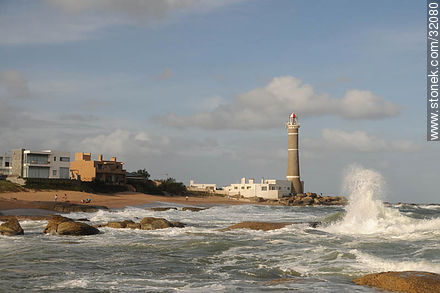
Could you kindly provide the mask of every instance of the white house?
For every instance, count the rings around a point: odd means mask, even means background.
[[[210,191],[214,192],[216,189],[216,184],[198,184],[194,183],[194,180],[190,180],[190,184],[188,187],[188,189],[192,190],[203,191]]]
[[[237,184],[232,184],[228,186],[224,187],[229,195],[240,195],[246,197],[261,197],[265,199],[278,199],[282,197],[291,195],[291,181],[285,180],[278,180],[272,179],[266,180],[262,179],[260,183],[255,183],[253,179],[249,179],[246,184],[246,178],[242,178],[241,183]]]
[[[36,151],[21,149],[16,149],[12,151],[12,175],[24,178],[41,178],[62,179],[66,179],[70,178],[70,152],[64,152],[48,150]]]

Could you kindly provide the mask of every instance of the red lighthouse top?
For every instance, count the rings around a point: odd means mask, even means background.
[[[296,114],[293,112],[292,112],[289,117],[289,124],[295,124],[298,122],[296,121],[297,117]]]

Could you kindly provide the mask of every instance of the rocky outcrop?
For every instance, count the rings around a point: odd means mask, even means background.
[[[177,208],[173,207],[152,207],[154,208],[149,208],[149,210],[154,211],[162,211],[173,210],[177,210]]]
[[[427,293],[440,292],[440,275],[434,273],[419,271],[404,271],[400,272],[385,272],[366,275],[366,276],[353,280],[356,284],[370,286],[392,291],[415,293]]]
[[[10,218],[4,223],[0,225],[0,235],[13,236],[18,235],[22,235],[25,233],[24,232],[17,219],[15,218]]]
[[[164,218],[146,217],[141,220],[140,225],[142,230],[150,230],[163,229],[167,228],[176,227],[180,228],[184,227],[184,224],[179,222],[170,222]]]
[[[89,225],[82,222],[76,222],[72,221],[72,222],[68,221],[70,222],[63,222],[58,225],[57,231],[58,235],[71,235],[75,236],[86,235],[94,235],[99,233],[99,230]]]
[[[245,229],[258,230],[267,231],[271,230],[280,229],[292,224],[294,223],[290,222],[282,222],[278,223],[270,222],[260,222],[244,221],[246,222],[241,222],[228,227],[221,230],[222,231],[227,231],[235,229]]]
[[[344,205],[348,203],[345,197],[339,196],[331,197],[333,196],[323,196],[313,193],[308,192],[304,194],[298,194],[283,198],[279,199],[278,203],[282,205],[291,206],[299,206],[320,205]]]
[[[96,227],[100,227],[121,228],[139,229],[146,230],[152,230],[170,228],[174,227],[179,228],[184,228],[185,224],[175,221],[171,222],[163,218],[146,217],[141,220],[140,224],[130,220],[125,220],[121,222],[110,222],[106,224],[94,226]]]
[[[127,227],[126,223],[122,222],[108,222],[105,226],[105,227],[116,228],[125,228]]]
[[[182,211],[189,211],[196,212],[205,210],[208,208],[204,208],[190,207],[184,207],[183,206]]]
[[[54,204],[52,209],[51,209],[51,205],[46,205],[46,209],[50,209],[55,211],[63,213],[78,212],[95,212],[99,210],[107,210],[108,208],[104,206],[83,205],[70,203],[63,202],[59,202],[59,203]]]
[[[43,231],[43,232],[47,234],[70,235],[80,236],[81,235],[91,235],[98,234],[99,230],[87,224],[80,222],[76,222],[69,218],[64,217],[57,215],[51,218]]]
[[[50,234],[56,234],[57,230],[59,224],[63,222],[73,221],[72,219],[64,217],[59,215],[56,215],[51,218],[43,231],[43,233]]]

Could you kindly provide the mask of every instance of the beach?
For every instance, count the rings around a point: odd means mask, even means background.
[[[243,204],[249,204],[249,200],[244,200],[228,199],[225,197],[216,196],[198,197],[189,197],[187,201],[185,196],[172,196],[150,195],[142,193],[130,192],[126,192],[111,194],[96,194],[74,191],[59,190],[39,191],[30,190],[27,192],[20,192],[0,193],[0,210],[34,208],[34,202],[53,202],[56,194],[58,195],[57,202],[68,202],[74,204],[82,204],[81,200],[91,199],[91,203],[83,205],[95,205],[107,207],[111,209],[122,208],[130,206],[140,206],[157,202],[165,202],[177,204],[196,205],[207,205],[226,204],[230,205]],[[66,193],[67,197],[63,197]]]

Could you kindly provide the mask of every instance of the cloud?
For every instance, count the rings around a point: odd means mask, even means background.
[[[19,70],[9,70],[0,73],[0,84],[5,91],[4,97],[12,99],[26,99],[30,98],[30,94],[28,84],[28,82],[22,75]]]
[[[150,156],[157,155],[181,155],[192,156],[196,153],[198,156],[203,152],[211,152],[214,148],[218,146],[218,142],[214,139],[210,138],[201,139],[190,139],[183,137],[175,136],[171,138],[167,135],[162,135],[152,134],[145,131],[138,131],[138,132],[121,129],[117,129],[111,132],[87,137],[82,139],[77,146],[82,149],[88,152],[98,152],[110,155],[115,154],[129,158],[134,161]]]
[[[123,1],[117,0],[96,0],[92,1],[86,0],[45,0],[46,3],[63,11],[69,13],[82,13],[92,11],[98,13],[117,15],[126,17],[135,18],[138,20],[147,21],[162,19],[171,13],[178,11],[184,11],[188,9],[193,8],[198,5],[209,4],[209,1],[193,0],[167,0],[155,1],[133,0],[127,0]]]
[[[364,131],[358,131],[348,132],[336,129],[322,129],[322,138],[317,140],[317,139],[304,138],[302,142],[304,149],[319,151],[324,150],[341,150],[359,152],[380,152],[387,151],[410,152],[418,150],[420,146],[409,140],[386,140],[377,136],[368,133]]]
[[[375,95],[369,91],[363,91],[354,89],[346,91],[345,95],[340,98],[332,98],[325,94],[317,94],[311,85],[305,84],[299,79],[292,76],[275,77],[263,88],[256,88],[246,93],[237,95],[230,103],[218,105],[213,111],[200,112],[187,116],[178,115],[173,113],[155,118],[161,123],[175,127],[197,127],[205,129],[256,129],[278,127],[286,118],[290,112],[295,111],[302,117],[329,115],[337,116],[347,119],[381,119],[398,115],[400,108],[395,104]]]
[[[165,68],[164,71],[159,74],[155,77],[158,80],[168,80],[172,78],[174,74],[172,70],[172,69],[169,68]]]
[[[174,16],[188,15],[194,13],[206,13],[219,7],[244,0],[231,0],[223,1],[201,0],[122,0],[46,0],[41,2],[27,2],[17,1],[9,4],[12,8],[0,11],[0,45],[47,44],[54,44],[79,41],[99,37],[104,33],[104,29],[115,26],[130,25],[144,26],[149,24],[163,22],[169,19],[178,19]]]

